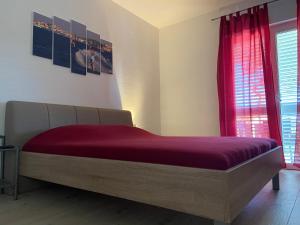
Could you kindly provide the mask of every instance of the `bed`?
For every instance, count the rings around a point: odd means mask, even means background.
[[[164,137],[152,134],[140,129],[132,127],[131,113],[128,111],[26,102],[11,101],[7,103],[5,128],[7,143],[18,145],[25,150],[21,152],[20,165],[20,191],[31,189],[36,185],[36,180],[45,181],[118,197],[166,208],[211,219],[217,224],[230,224],[243,208],[263,187],[267,182],[273,179],[273,190],[279,190],[279,172],[281,168],[282,151],[281,147],[269,141],[261,140],[254,144],[248,139],[240,140],[240,147],[247,150],[242,153],[234,149],[234,145],[228,145],[229,156],[223,162],[217,155],[213,157],[211,153],[217,140],[207,137],[204,143],[212,148],[200,157],[196,155],[192,146],[199,144],[199,139],[190,136],[189,140],[176,137]],[[86,143],[77,142],[75,150],[66,145],[59,148],[48,145],[43,145],[45,137],[48,143],[52,143],[73,138],[73,142],[81,138],[80,131],[85,131],[81,134],[101,132],[101,136],[107,134],[107,129],[113,129],[109,131],[116,136],[111,142],[101,146],[105,150],[101,154],[95,150],[91,140]],[[159,146],[167,142],[176,143],[173,148],[167,148],[173,157],[164,157],[163,153],[159,152],[155,143]],[[13,155],[8,155],[5,159],[5,177],[10,178],[14,169],[12,165]],[[63,139],[59,139],[59,132],[72,134],[77,132],[77,134]],[[247,146],[258,145],[267,147],[254,151],[249,150]],[[192,149],[189,153],[181,154],[186,142],[191,144],[186,149]],[[122,155],[115,151],[116,147],[123,147]],[[151,157],[150,153],[157,150],[158,157]],[[127,141],[133,137],[135,141]],[[36,141],[27,143],[30,139]],[[87,155],[78,155],[82,152]],[[236,154],[240,157],[232,157]]]

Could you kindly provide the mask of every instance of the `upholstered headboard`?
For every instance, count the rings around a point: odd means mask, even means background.
[[[13,101],[9,101],[6,106],[5,125],[6,142],[9,144],[17,145],[21,147],[24,143],[37,134],[52,128],[66,125],[79,124],[92,124],[115,125],[127,125],[132,126],[133,124],[130,111],[110,109],[94,108],[75,106],[51,104],[30,102]]]
[[[6,143],[19,146],[21,148],[29,139],[38,134],[49,129],[65,125],[80,124],[91,124],[114,125],[127,125],[131,126],[133,125],[131,113],[129,111],[121,110],[85,107],[65,105],[29,102],[13,101],[9,101],[6,106],[5,121],[5,129]],[[15,161],[15,156],[13,152],[8,152],[5,156],[4,169],[4,175],[6,179],[12,182],[14,181]],[[31,190],[40,186],[40,182],[34,181],[28,178],[20,177],[20,192]]]

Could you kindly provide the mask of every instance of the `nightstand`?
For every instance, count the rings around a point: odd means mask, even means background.
[[[14,199],[17,200],[18,196],[18,188],[19,168],[19,149],[17,146],[9,145],[5,145],[5,136],[0,136],[0,139],[2,139],[2,144],[0,147],[0,155],[1,159],[0,164],[1,168],[0,179],[0,190],[2,194],[4,192],[2,191],[6,188],[13,190],[14,195]],[[12,183],[4,179],[4,161],[5,153],[7,152],[15,152],[15,166],[14,183]]]

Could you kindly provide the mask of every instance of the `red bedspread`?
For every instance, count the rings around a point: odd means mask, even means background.
[[[38,135],[25,144],[23,148],[24,151],[72,156],[88,157],[129,161],[172,165],[210,169],[225,170],[235,166],[258,155],[268,151],[277,146],[276,142],[272,139],[250,138],[224,137],[174,137],[158,136],[138,128],[123,126],[78,125],[60,127],[49,130]]]

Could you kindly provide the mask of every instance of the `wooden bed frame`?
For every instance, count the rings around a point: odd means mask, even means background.
[[[279,190],[279,173],[281,166],[282,150],[280,146],[276,148],[256,157],[226,171],[175,166],[133,162],[113,160],[89,158],[55,155],[26,152],[21,152],[20,163],[20,175],[38,180],[51,182],[81,189],[109,195],[152,205],[174,210],[207,218],[214,220],[214,224],[230,224],[234,219],[249,202],[263,187],[268,182],[273,178],[273,190]],[[14,112],[18,111],[17,106],[22,105],[21,109],[25,109],[20,102],[10,102],[7,106],[7,112]],[[113,120],[109,119],[110,123],[116,124],[117,123],[124,124],[124,117],[122,116],[118,119]],[[15,133],[9,128],[9,133]],[[113,115],[119,117],[115,111]],[[11,124],[9,120],[6,125]],[[132,120],[128,123],[132,124]]]

